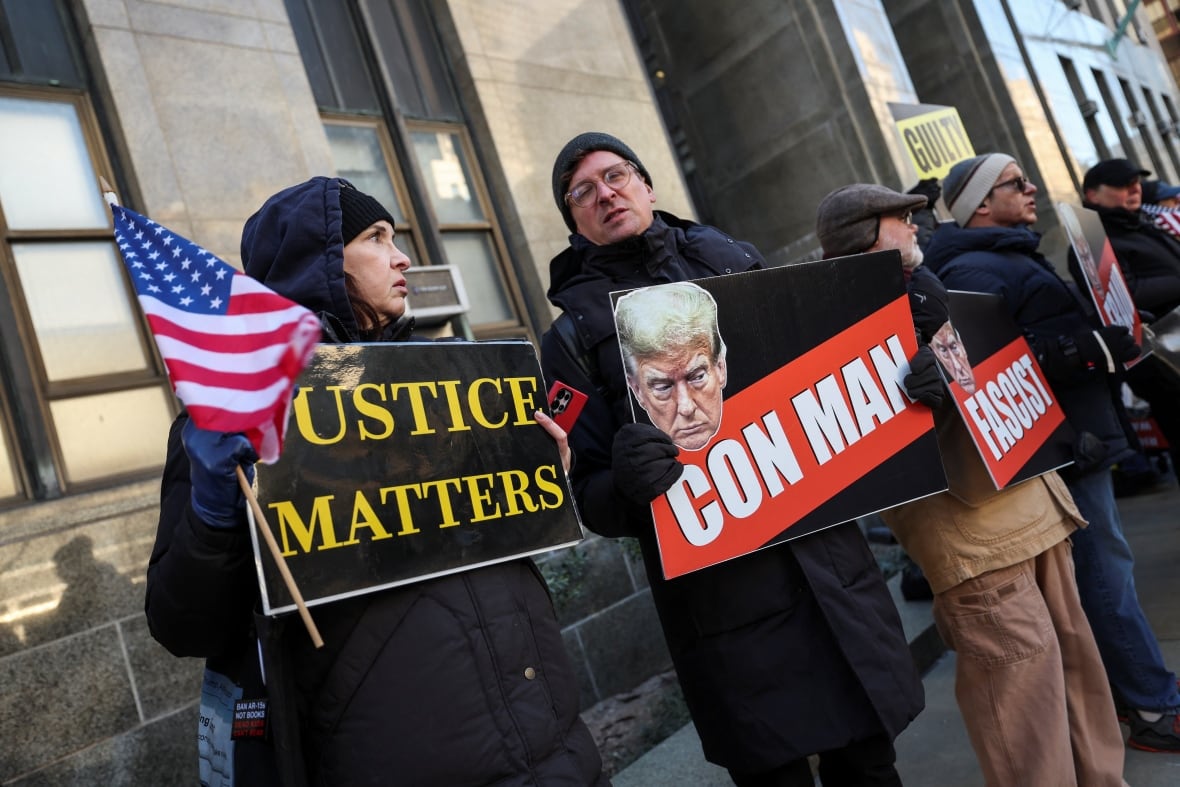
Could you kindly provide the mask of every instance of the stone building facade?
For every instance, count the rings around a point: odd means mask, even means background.
[[[814,257],[813,207],[830,188],[859,179],[907,188],[913,179],[888,103],[957,106],[977,151],[1013,151],[1043,188],[1044,205],[1075,198],[1083,169],[1105,155],[1131,155],[1173,183],[1178,179],[1176,89],[1145,16],[1116,40],[1121,2],[1041,0],[754,0],[739,4],[683,0],[48,0],[0,9],[0,572],[0,784],[177,784],[194,782],[199,662],[174,658],[150,639],[142,613],[144,572],[154,535],[166,429],[177,408],[116,256],[98,179],[111,183],[124,203],[234,262],[243,221],[274,191],[315,174],[342,173],[389,204],[414,263],[459,268],[473,308],[450,328],[481,338],[538,337],[553,316],[545,298],[548,260],[567,244],[549,185],[553,157],[569,137],[592,128],[620,135],[643,157],[662,209],[712,222],[758,244],[776,265]],[[639,562],[629,544],[591,537],[577,548],[543,558],[588,705],[636,685],[669,665]]]

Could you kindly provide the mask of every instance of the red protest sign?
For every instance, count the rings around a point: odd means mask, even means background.
[[[930,343],[942,363],[951,393],[997,490],[1068,464],[1073,433],[1029,345],[998,295],[952,291],[950,295],[951,323],[943,327],[953,333],[954,342],[943,342],[939,332]]]
[[[1090,209],[1074,207],[1067,203],[1057,203],[1057,211],[1085,281],[1087,290],[1104,325],[1121,325],[1128,328],[1138,345],[1143,348],[1140,356],[1124,365],[1128,369],[1140,362],[1151,351],[1144,341],[1143,326],[1112,247],[1097,213]],[[1095,260],[1095,249],[1101,252]]]
[[[632,382],[636,417],[649,419],[677,442],[685,472],[667,493],[653,502],[652,509],[665,577],[671,578],[947,488],[929,410],[908,400],[898,382],[917,346],[896,252],[801,264],[693,282],[714,298],[721,351],[710,366],[707,343],[683,352],[666,352],[663,356],[684,358],[683,375],[665,363],[646,363],[629,349],[630,329],[620,329],[620,343]],[[717,415],[711,423],[682,423],[661,408],[663,399],[686,398],[679,410],[685,417],[696,394],[700,412]],[[701,395],[724,388],[723,406],[700,401]],[[662,320],[660,309],[635,306],[642,319]],[[616,297],[616,323],[628,296]],[[682,284],[648,288],[634,293],[686,286]]]

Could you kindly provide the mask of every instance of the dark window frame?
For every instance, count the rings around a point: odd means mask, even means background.
[[[0,334],[0,364],[5,382],[1,403],[6,424],[12,424],[6,451],[16,455],[14,465],[20,469],[23,494],[16,501],[52,499],[66,494],[105,487],[144,477],[145,470],[118,471],[85,481],[71,480],[51,411],[52,403],[75,398],[151,388],[165,388],[171,416],[180,410],[171,392],[167,374],[137,303],[136,293],[120,261],[119,280],[134,311],[137,334],[146,362],[143,369],[51,381],[46,370],[12,250],[13,244],[57,244],[80,240],[109,243],[118,260],[119,254],[114,248],[113,225],[109,218],[105,228],[20,230],[9,229],[0,204],[0,315],[9,329]],[[71,105],[75,110],[92,173],[111,178],[112,166],[89,95],[81,89],[39,87],[0,82],[0,96]],[[0,502],[3,506],[14,501],[10,499]]]

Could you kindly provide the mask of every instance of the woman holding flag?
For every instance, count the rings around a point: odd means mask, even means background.
[[[207,667],[201,714],[202,783],[220,785],[346,785],[365,784],[464,785],[607,784],[594,742],[578,715],[578,688],[543,579],[531,560],[519,559],[331,603],[318,617],[325,645],[318,650],[298,622],[259,615],[259,593],[244,499],[235,474],[258,459],[247,437],[198,429],[183,412],[171,428],[162,486],[161,518],[148,570],[146,612],[153,636],[175,655],[204,657]],[[397,341],[408,338],[413,322],[405,313],[407,257],[394,245],[394,221],[384,206],[343,179],[317,177],[273,195],[246,223],[241,246],[245,273],[319,316],[324,342]],[[536,418],[558,442],[568,470],[569,455],[564,433],[541,413]],[[251,734],[236,719],[265,718],[265,737]],[[233,718],[233,736],[215,721]]]

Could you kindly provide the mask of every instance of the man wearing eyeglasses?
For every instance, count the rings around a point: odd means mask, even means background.
[[[683,692],[707,759],[727,769],[737,785],[814,785],[808,756],[819,753],[819,775],[825,784],[900,785],[892,740],[923,707],[922,687],[886,585],[858,525],[848,523],[669,580],[664,580],[649,504],[672,486],[683,470],[673,440],[653,425],[632,423],[627,382],[612,312],[611,292],[746,271],[762,267],[763,259],[752,245],[736,241],[719,230],[655,210],[652,179],[635,153],[615,136],[593,132],[574,137],[556,157],[552,179],[555,201],[570,232],[570,246],[551,261],[549,299],[564,312],[542,339],[542,362],[547,380],[564,382],[590,395],[569,436],[576,458],[570,475],[583,523],[602,536],[634,536],[641,546],[652,596]]]
[[[1144,201],[1142,178],[1152,173],[1125,159],[1109,159],[1099,162],[1086,172],[1083,182],[1084,206],[1098,212],[1136,306],[1157,319],[1180,307],[1180,241],[1159,226],[1142,209]],[[1136,395],[1148,402],[1152,414],[1168,442],[1174,468],[1180,469],[1180,381],[1154,356],[1150,356],[1127,372],[1127,382]]]
[[[932,354],[942,361],[951,378],[974,389],[970,368],[954,360],[957,335],[949,319],[947,290],[912,251],[917,228],[907,223],[913,197],[873,184],[852,184],[829,193],[818,207],[816,231],[826,257],[895,249],[900,252],[920,349],[910,362],[911,372],[902,380],[910,396],[932,408],[949,490],[880,513],[905,550],[919,564],[933,591],[933,615],[943,640],[957,653],[955,697],[987,785],[1029,784],[1121,785],[1123,742],[1099,653],[1080,604],[1067,538],[1084,523],[1059,475],[1052,472],[997,492],[963,421],[935,374],[936,390],[927,384]]]
[[[1112,484],[1111,465],[1134,454],[1114,392],[1122,364],[1138,356],[1139,348],[1123,326],[1100,326],[1088,316],[1081,303],[1038,250],[1040,236],[1029,227],[1037,220],[1036,189],[1012,157],[992,152],[954,165],[944,180],[943,198],[956,222],[941,225],[926,250],[926,262],[948,288],[1000,294],[1030,343],[1077,437],[1074,463],[1060,472],[1089,526],[1073,534],[1073,552],[1080,597],[1103,659],[1115,700],[1138,712],[1130,712],[1130,746],[1150,751],[1180,751],[1180,699],[1175,676],[1164,664],[1159,645],[1138,601],[1133,578],[1133,557],[1123,533]]]

